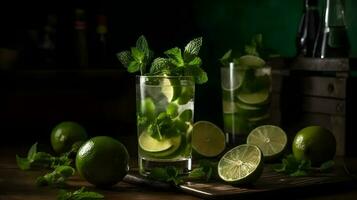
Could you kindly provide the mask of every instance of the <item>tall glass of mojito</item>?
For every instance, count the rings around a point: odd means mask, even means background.
[[[226,141],[228,146],[235,146],[239,144],[245,143],[247,135],[249,134],[251,130],[258,126],[265,124],[269,122],[269,112],[271,97],[271,68],[265,65],[265,61],[256,56],[247,55],[241,57],[234,62],[230,62],[221,68],[221,80],[222,94],[223,116],[224,128],[226,135]]]
[[[191,138],[194,109],[195,82],[192,76],[143,76],[136,76],[136,94],[137,116],[138,152],[138,159],[140,173],[147,176],[153,168],[170,166],[174,166],[182,173],[188,173],[191,169]]]

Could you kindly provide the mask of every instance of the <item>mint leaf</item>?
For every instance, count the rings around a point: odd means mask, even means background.
[[[167,75],[171,73],[172,69],[171,70],[171,65],[172,65],[168,58],[160,58],[161,57],[154,59],[154,60],[151,65],[150,72],[150,74],[155,75],[162,75],[167,74]]]
[[[222,65],[227,66],[229,63],[231,59],[232,51],[232,49],[228,50],[222,57],[221,59],[220,57],[220,63],[221,61]]]
[[[308,173],[306,170],[302,170],[298,169],[298,170],[288,175],[295,177],[300,176],[307,176],[308,174]]]
[[[160,139],[161,141],[163,137],[160,130],[159,125],[154,122],[153,124],[149,125],[148,130],[149,133],[151,137],[155,139],[160,141]]]
[[[336,163],[332,160],[328,161],[327,161],[321,164],[320,168],[319,168],[321,172],[327,172],[331,170],[335,164]]]
[[[131,52],[129,51],[124,51],[117,53],[117,57],[120,62],[121,62],[124,67],[128,68],[129,64],[133,59],[131,55]]]
[[[205,178],[206,174],[206,172],[202,169],[204,168],[196,168],[192,170],[188,176],[188,178],[195,179],[201,179]]]
[[[16,160],[18,167],[22,170],[26,170],[30,169],[31,165],[30,161],[26,158],[22,158],[17,155],[16,156]]]
[[[140,50],[148,57],[150,53],[150,51],[148,43],[145,37],[146,36],[141,35],[137,40],[136,43],[136,48]]]
[[[164,52],[164,54],[168,56],[171,63],[178,67],[180,67],[184,66],[184,61],[181,54],[181,49],[180,49],[177,47],[170,49]]]
[[[166,108],[166,112],[171,118],[175,118],[178,114],[178,105],[175,103],[170,103]]]
[[[152,169],[151,174],[150,172],[149,178],[156,180],[162,181],[166,182],[171,183],[177,186],[178,185],[182,183],[183,181],[182,177],[179,174],[179,170],[176,168],[172,166],[168,166],[164,168],[156,168]]]
[[[28,152],[27,159],[32,160],[34,159],[37,152],[37,147],[38,143],[37,142],[31,146]]]
[[[188,67],[186,71],[186,75],[191,76],[193,76],[195,80],[196,83],[198,84],[202,84],[207,82],[208,81],[208,77],[205,71],[199,67],[195,66],[192,66]]]
[[[192,40],[185,46],[184,53],[184,60],[187,62],[191,61],[194,57],[198,55],[199,52],[202,45],[202,37],[200,37]]]
[[[196,67],[200,67],[202,63],[201,57],[200,59],[198,56],[194,57],[188,64],[188,65]]]
[[[184,110],[184,111],[180,113],[179,118],[181,121],[191,121],[193,116],[193,111],[191,109],[188,109]]]
[[[141,66],[137,61],[131,61],[128,66],[127,70],[129,71],[127,72],[133,73],[139,71]]]
[[[46,186],[63,187],[67,184],[64,182],[68,179],[67,178],[75,174],[75,169],[69,166],[57,166],[52,172],[48,173],[43,176],[39,176],[36,180],[36,185],[39,186]]]
[[[131,50],[132,57],[133,57],[135,61],[139,63],[143,63],[145,55],[143,51],[135,47],[132,47]]]
[[[102,194],[95,192],[87,191],[86,192],[85,187],[83,187],[73,192],[69,192],[65,190],[60,190],[59,194],[57,198],[59,200],[91,200],[104,199],[104,197]]]

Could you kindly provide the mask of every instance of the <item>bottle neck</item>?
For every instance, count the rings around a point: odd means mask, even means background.
[[[326,1],[325,20],[325,27],[332,27],[330,26],[337,27],[346,27],[344,14],[345,10],[344,5],[344,0],[328,0]]]
[[[305,0],[305,9],[308,10],[317,10],[318,8],[318,1],[316,0]]]

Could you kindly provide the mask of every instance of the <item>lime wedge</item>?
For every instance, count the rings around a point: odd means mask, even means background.
[[[250,67],[261,67],[265,66],[265,61],[259,57],[251,55],[246,55],[242,56],[238,59],[239,65]]]
[[[245,92],[238,93],[237,98],[242,102],[246,104],[257,105],[265,104],[265,103],[269,102],[269,98],[270,94],[269,90],[261,90],[253,93]]]
[[[261,150],[264,156],[265,160],[271,161],[279,157],[287,146],[287,136],[283,130],[279,127],[272,125],[264,125],[256,128],[252,130],[249,134],[247,138],[247,144],[255,145],[259,147]]]
[[[225,136],[222,130],[214,124],[210,122],[206,121],[198,121],[193,125],[192,142],[192,146],[193,150],[197,152],[198,154],[203,156],[206,157],[214,157],[222,153],[225,148]]]
[[[261,176],[263,169],[263,156],[261,150],[256,146],[247,144],[243,144],[236,147],[232,149],[223,155],[218,164],[218,173],[221,179],[229,183],[236,185],[245,184],[249,184],[254,182]]]

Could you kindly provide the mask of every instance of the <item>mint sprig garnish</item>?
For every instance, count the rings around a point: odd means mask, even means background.
[[[310,173],[327,172],[331,170],[334,165],[334,161],[330,160],[323,163],[322,163],[320,167],[312,167],[311,165],[311,161],[309,160],[304,160],[300,161],[295,158],[294,155],[290,154],[286,156],[286,157],[282,159],[282,163],[280,164],[276,164],[273,169],[277,172],[283,173],[287,174],[291,176],[306,176],[312,174]]]
[[[101,194],[96,192],[88,191],[87,191],[85,187],[83,187],[73,192],[71,192],[64,190],[60,190],[59,194],[57,198],[59,200],[93,200],[104,199],[104,196]]]
[[[140,36],[136,43],[136,46],[131,48],[130,51],[123,51],[118,53],[117,57],[123,66],[127,68],[128,72],[133,73],[140,71],[140,75],[156,75],[179,76],[193,76],[196,83],[198,84],[202,84],[208,81],[207,73],[201,68],[202,62],[201,58],[198,55],[202,45],[202,37],[196,38],[192,40],[187,44],[183,50],[177,47],[172,48],[164,52],[165,57],[161,57],[155,58],[151,63],[153,52],[149,48],[148,43],[144,36]],[[151,61],[149,72],[147,72],[147,65],[148,67]]]

